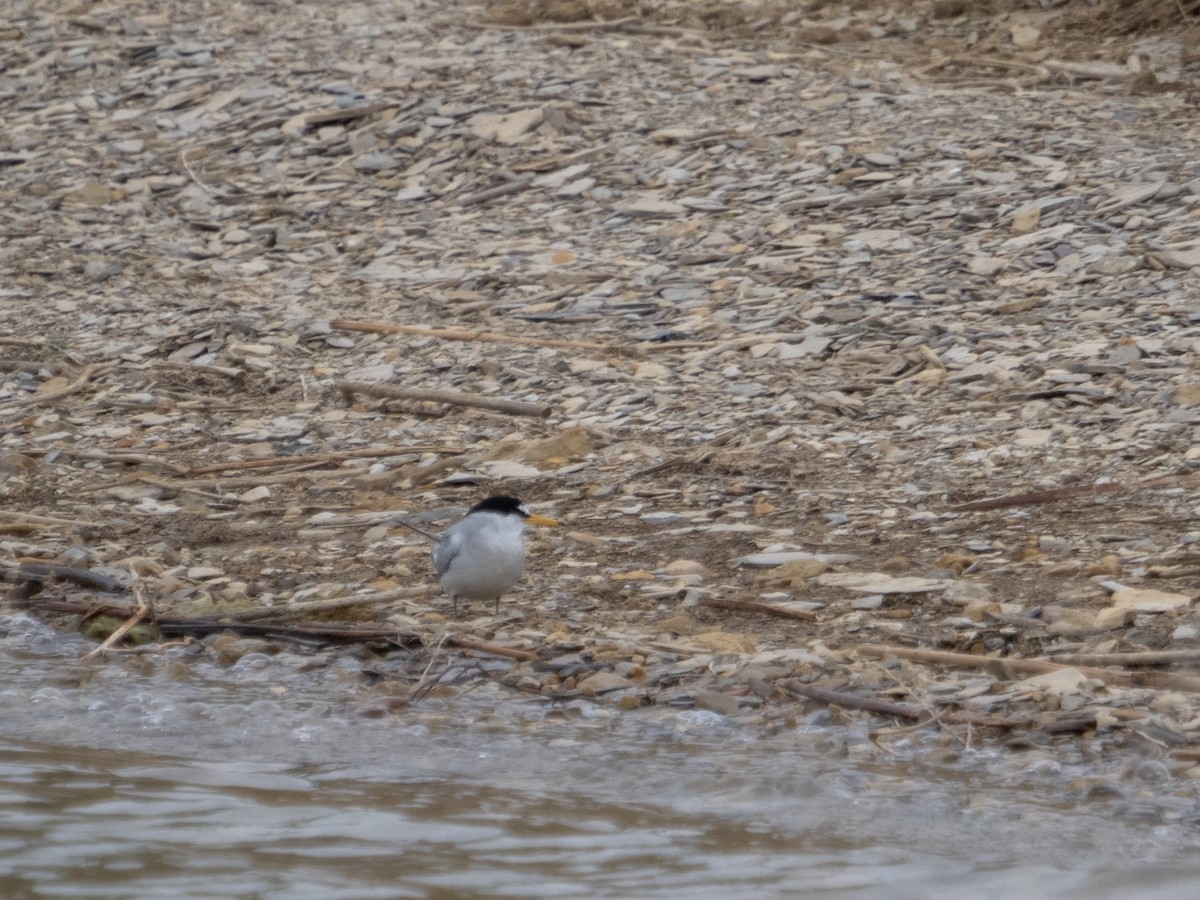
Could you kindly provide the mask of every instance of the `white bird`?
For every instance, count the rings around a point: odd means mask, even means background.
[[[523,573],[525,562],[524,532],[526,525],[553,526],[559,524],[555,519],[531,513],[518,499],[507,496],[491,496],[474,505],[461,520],[449,528],[438,540],[432,551],[432,560],[445,592],[452,598],[455,615],[459,599],[476,600],[494,600],[498,614],[500,597],[514,586]]]

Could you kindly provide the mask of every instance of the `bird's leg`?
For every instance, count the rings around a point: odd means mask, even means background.
[[[458,598],[457,594],[452,594],[452,615],[457,618],[458,608]]]
[[[495,603],[495,614],[498,615],[500,607],[500,597],[497,595]]]

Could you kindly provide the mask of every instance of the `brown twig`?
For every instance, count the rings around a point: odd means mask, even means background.
[[[124,623],[111,634],[100,644],[82,657],[84,661],[104,653],[112,647],[147,615],[152,612],[152,606],[145,598],[139,582],[135,580],[133,587],[133,593],[137,603],[137,607]]]
[[[754,600],[731,598],[705,597],[698,601],[699,605],[712,608],[760,613],[785,618],[796,619],[804,621],[814,621],[818,618],[815,613],[808,610],[792,609]]]
[[[511,344],[604,352],[610,352],[614,349],[610,345],[558,339],[550,339],[453,328],[435,328],[350,320],[335,320],[330,322],[331,328],[348,331],[382,334],[404,334],[449,340]]]
[[[616,30],[641,21],[638,16],[628,16],[617,19],[568,22],[540,22],[527,25],[483,22],[467,22],[468,27],[487,30],[524,31],[535,31],[557,33],[568,33],[594,31]]]
[[[350,382],[337,382],[335,387],[349,403],[354,393],[376,398],[427,401],[482,409],[510,414],[546,418],[551,415],[552,409],[546,405],[488,397],[483,395],[428,389],[415,389],[396,387],[391,385]]]
[[[402,647],[423,646],[426,639],[418,634],[397,629],[366,626],[346,626],[338,627],[264,624],[249,622],[234,622],[218,616],[180,617],[156,615],[155,624],[163,636],[192,636],[227,632],[233,634],[299,642],[309,644],[354,644],[380,642]],[[137,615],[139,610],[122,604],[88,602],[40,597],[26,601],[28,605],[45,612],[96,615],[108,615],[129,619]],[[538,653],[487,641],[480,641],[467,637],[451,636],[445,640],[451,645],[464,649],[526,661],[537,659]],[[384,595],[376,595],[372,600],[377,600]]]
[[[385,642],[403,646],[421,645],[424,641],[419,635],[403,632],[395,628],[365,627],[353,627],[295,626],[231,622],[220,616],[170,616],[158,614],[155,618],[155,624],[164,636],[193,636],[227,632],[240,635],[289,640],[312,644]],[[93,615],[109,615],[120,618],[129,618],[137,612],[136,608],[121,604],[42,597],[28,599],[25,604],[42,612]]]
[[[4,510],[0,509],[0,519],[35,525],[74,527],[101,527],[104,523],[38,515],[18,511]]]
[[[124,590],[126,586],[121,579],[115,576],[95,573],[90,570],[76,567],[35,563],[22,563],[16,568],[3,569],[5,580],[12,582],[31,581],[42,583],[52,580],[68,581],[105,592],[114,592]]]
[[[464,196],[458,200],[458,207],[465,208],[483,204],[500,197],[520,192],[529,188],[532,183],[532,176],[518,176],[494,187]]]
[[[97,363],[86,366],[75,380],[63,388],[45,393],[36,393],[20,400],[10,402],[0,407],[0,412],[7,412],[28,406],[52,402],[83,390],[89,381],[116,368],[115,363]]]
[[[1200,650],[1165,650],[1116,653],[1077,653],[1057,655],[1053,658],[1053,662],[1071,666],[1124,666],[1128,667],[1172,665],[1178,663],[1200,663]]]
[[[156,360],[149,363],[149,368],[183,372],[190,374],[211,374],[234,380],[240,380],[246,377],[246,371],[238,368],[190,362],[179,362],[164,360]]]
[[[919,662],[970,668],[984,668],[1000,666],[1015,674],[1027,676],[1046,674],[1070,668],[1074,669],[1086,677],[1116,685],[1164,690],[1174,690],[1200,693],[1200,677],[1163,672],[1131,672],[1123,670],[1085,666],[1069,666],[1039,659],[998,658],[972,654],[873,644],[864,644],[856,648],[858,654],[870,657],[891,657]]]
[[[538,659],[539,655],[534,652],[485,641],[480,641],[460,636],[450,636],[448,640],[449,644],[456,647],[506,657],[523,661],[532,661]]]
[[[56,444],[55,448],[70,457],[108,462],[115,462],[133,466],[146,466],[165,469],[176,474],[184,474],[188,472],[187,468],[147,454],[137,453],[119,453],[97,450],[89,450],[66,444]]]
[[[429,652],[429,660],[422,672],[417,682],[409,692],[409,701],[414,702],[427,693],[433,690],[438,680],[429,678],[430,673],[441,652],[443,644],[449,639],[449,634],[443,634],[440,640],[431,647],[427,642],[425,649]]]
[[[1125,490],[1125,486],[1118,483],[1107,483],[1076,486],[1043,491],[1038,491],[970,502],[950,508],[955,512],[982,511],[1050,503],[1081,496]]]
[[[1114,482],[1073,486],[1043,491],[1038,491],[976,501],[956,506],[950,509],[955,512],[981,511],[1049,503],[1081,496],[1130,490],[1142,490],[1172,486],[1193,481],[1197,476],[1189,474],[1158,477],[1130,485]]]
[[[432,586],[420,585],[368,595],[348,597],[273,606],[256,607],[231,614],[229,618],[238,622],[249,622],[279,616],[300,617],[312,612],[324,612],[360,606],[394,602],[400,600],[425,596],[432,592]]]
[[[424,452],[454,455],[464,452],[460,448],[418,445],[419,446],[401,447],[396,446],[373,448],[363,448],[335,453],[304,455],[296,455],[232,461],[189,468],[181,473],[192,476],[228,471],[295,466],[312,466],[334,464],[339,464],[348,459],[363,458],[374,458]]]
[[[892,703],[812,686],[790,679],[779,683],[783,688],[790,693],[828,704],[916,721],[923,718],[925,714],[921,711],[905,705]]]
[[[391,103],[373,103],[353,107],[337,108],[309,113],[304,116],[304,124],[305,128],[321,125],[367,117],[386,110],[395,105]]]

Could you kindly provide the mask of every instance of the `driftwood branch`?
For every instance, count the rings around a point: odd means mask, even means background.
[[[303,123],[306,128],[367,117],[391,108],[395,104],[387,103],[373,103],[353,107],[337,108],[309,113],[304,116]]]
[[[1200,650],[1173,650],[1114,653],[1079,653],[1055,655],[1052,662],[1072,666],[1124,666],[1128,667],[1159,666],[1188,663],[1200,663]]]
[[[981,500],[959,505],[951,508],[955,512],[982,511],[1045,504],[1074,498],[1107,493],[1146,490],[1194,482],[1196,475],[1180,475],[1164,476],[1139,482],[1129,485],[1117,482],[1109,482],[1072,486],[1050,490],[1030,492],[989,499]]]
[[[115,363],[98,363],[86,366],[73,382],[60,389],[43,393],[38,392],[20,400],[10,402],[0,407],[0,412],[8,412],[28,406],[52,402],[83,390],[91,380],[109,372],[116,368]]]
[[[858,655],[881,658],[891,657],[919,662],[979,669],[999,666],[1016,675],[1029,676],[1052,673],[1070,667],[1087,677],[1115,685],[1163,690],[1173,690],[1200,693],[1200,677],[1161,672],[1142,672],[1086,666],[1070,666],[1039,659],[998,658],[972,654],[873,644],[865,644],[856,648]]]
[[[331,328],[347,331],[382,334],[404,334],[450,340],[473,342],[512,344],[604,352],[612,352],[613,346],[604,344],[558,339],[541,338],[453,328],[433,328],[351,320],[335,320],[330,323]]]
[[[322,465],[339,464],[348,459],[357,458],[374,458],[426,452],[454,455],[460,454],[463,449],[434,446],[388,446],[390,447],[364,448],[335,453],[295,455],[232,461],[189,468],[183,474],[194,476],[229,471],[297,466],[314,467]]]
[[[384,643],[406,648],[426,647],[430,639],[417,633],[376,626],[289,625],[231,621],[221,616],[177,617],[152,614],[152,620],[163,637],[198,636],[221,633],[288,641],[310,645]],[[43,612],[83,615],[108,615],[129,620],[135,617],[139,620],[153,612],[147,604],[145,609],[122,604],[43,598],[26,600],[27,604]],[[465,636],[443,635],[438,639],[458,648],[525,661],[538,659],[537,653],[488,641],[479,641]],[[395,599],[411,589],[401,589],[370,597],[372,601]],[[130,628],[137,622],[126,621]],[[285,610],[297,607],[280,607]]]
[[[509,647],[491,642],[474,640],[469,638],[457,636],[450,636],[446,642],[459,648],[477,651],[524,661],[532,661],[540,658],[537,653],[522,649]]]
[[[163,636],[198,636],[227,632],[240,635],[289,640],[311,644],[385,642],[407,647],[423,645],[423,640],[419,635],[403,632],[395,628],[348,626],[298,626],[232,622],[220,616],[203,616],[183,617],[156,614],[152,620]],[[122,604],[40,597],[27,601],[28,605],[46,613],[88,615],[105,615],[128,619],[137,613],[137,608]]]
[[[85,527],[103,527],[103,523],[92,521],[67,519],[58,517],[44,516],[12,510],[0,510],[0,520],[10,521],[20,524],[40,526]]]
[[[401,388],[390,385],[349,382],[338,382],[335,387],[348,402],[355,393],[375,398],[424,401],[477,408],[510,414],[546,418],[552,413],[550,406],[488,397],[481,395],[438,390]]]
[[[103,654],[118,643],[126,634],[144,618],[153,611],[151,604],[145,599],[139,584],[135,581],[133,591],[137,604],[137,606],[123,624],[116,629],[101,643],[83,656],[82,660],[86,660]]]
[[[68,445],[55,445],[56,449],[73,458],[119,463],[132,466],[144,466],[164,469],[177,474],[183,474],[187,473],[187,468],[170,462],[159,457],[141,453],[110,452],[98,450],[89,450]]]
[[[19,567],[2,570],[6,581],[14,582],[31,581],[42,583],[53,580],[69,581],[90,588],[111,593],[125,590],[128,582],[121,577],[95,573],[90,570],[76,567],[34,563],[22,563]]]
[[[887,702],[817,687],[791,679],[780,683],[784,690],[790,693],[820,702],[845,708],[854,709],[916,721],[927,717],[926,712],[904,705]]]
[[[464,196],[458,202],[459,207],[466,208],[486,203],[494,199],[523,191],[529,188],[532,183],[532,176],[516,176],[497,186]]]
[[[733,598],[705,597],[698,601],[699,605],[712,608],[758,613],[784,618],[795,619],[805,621],[815,621],[817,617],[815,613],[808,610],[791,609],[759,601]]]
[[[481,22],[467,22],[468,26],[480,29],[514,31],[525,31],[563,33],[614,30],[642,22],[638,16],[627,16],[621,18],[606,20],[592,20],[573,22],[536,23],[527,25]]]
[[[432,592],[432,586],[422,585],[367,595],[338,598],[326,600],[257,607],[231,614],[229,618],[238,622],[247,622],[282,616],[292,616],[297,617],[316,612],[326,612],[334,610],[391,602],[425,596]]]

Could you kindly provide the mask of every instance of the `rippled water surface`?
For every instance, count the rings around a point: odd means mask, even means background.
[[[703,712],[620,713],[586,705],[564,708],[497,693],[431,700],[370,718],[371,690],[352,658],[249,655],[230,668],[174,655],[80,662],[88,644],[20,616],[0,621],[0,897],[379,898],[445,896],[729,897],[814,896],[883,898],[1036,897],[1193,897],[1200,872],[1200,829],[1190,805],[1173,801],[1170,784],[1122,784],[1095,797],[1070,785],[1097,763],[1033,765],[1012,751],[950,752],[927,734],[887,755],[849,728],[803,727],[772,734]]]

